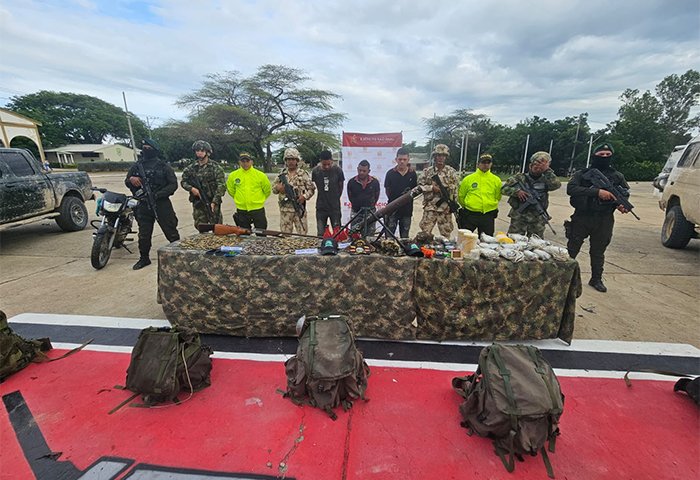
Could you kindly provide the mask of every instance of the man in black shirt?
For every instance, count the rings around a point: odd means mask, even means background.
[[[376,225],[375,221],[368,222],[364,220],[371,218],[371,213],[376,212],[376,203],[379,197],[380,191],[380,185],[376,178],[369,175],[370,169],[370,163],[366,160],[362,160],[358,165],[357,169],[358,175],[349,180],[347,185],[348,197],[351,204],[351,216],[355,218],[352,227],[356,227],[361,224],[365,227],[361,231],[362,236],[365,237],[375,232]]]
[[[417,186],[417,175],[414,169],[409,166],[409,154],[408,149],[401,147],[396,154],[396,166],[387,172],[384,181],[384,186],[389,202],[394,200],[403,194]],[[409,203],[399,208],[387,218],[385,220],[386,227],[391,233],[395,233],[398,224],[399,230],[400,238],[408,238],[410,229],[413,209],[413,202]]]
[[[319,157],[320,163],[312,171],[312,180],[316,186],[318,193],[316,204],[317,235],[322,236],[324,233],[329,218],[333,229],[341,227],[341,214],[340,199],[345,181],[343,172],[341,168],[333,164],[332,155],[331,151],[325,150],[320,153]]]

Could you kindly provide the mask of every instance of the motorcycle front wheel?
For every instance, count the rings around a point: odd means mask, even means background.
[[[96,234],[93,243],[91,254],[91,264],[96,269],[102,269],[108,262],[111,255],[112,247],[111,249],[110,241],[115,232],[111,231],[107,231],[105,232],[100,232]]]

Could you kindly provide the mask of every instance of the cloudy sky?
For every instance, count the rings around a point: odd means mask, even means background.
[[[131,111],[157,125],[170,118],[183,119],[189,113],[173,105],[178,97],[199,87],[204,74],[236,70],[249,76],[262,64],[282,64],[304,69],[312,79],[310,85],[342,95],[335,108],[349,116],[342,130],[365,132],[403,131],[405,141],[426,141],[422,119],[464,107],[490,116],[494,121],[512,125],[535,114],[552,120],[588,111],[590,124],[596,129],[615,119],[624,88],[651,89],[667,75],[700,68],[700,0],[582,0],[534,1],[315,0],[167,0],[139,1],[117,0],[0,0],[0,106],[8,102],[10,97],[45,90],[85,93],[122,106],[121,92],[126,91]]]

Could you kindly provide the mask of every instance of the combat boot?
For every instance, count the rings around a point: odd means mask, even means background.
[[[132,266],[133,270],[138,270],[142,268],[151,264],[150,258],[146,257],[142,257],[138,260],[139,261]]]
[[[607,292],[607,289],[600,278],[591,278],[588,283],[591,286],[598,291],[603,293]]]

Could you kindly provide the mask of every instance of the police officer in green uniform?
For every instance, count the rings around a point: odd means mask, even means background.
[[[570,221],[564,222],[568,242],[567,246],[570,257],[575,258],[579,252],[586,237],[590,237],[590,248],[589,252],[592,272],[589,285],[600,292],[608,291],[602,280],[605,250],[611,241],[614,223],[614,213],[616,209],[623,213],[629,213],[624,207],[616,204],[614,195],[609,191],[595,187],[584,176],[591,169],[597,169],[610,180],[612,184],[628,192],[630,188],[623,175],[611,166],[614,153],[613,147],[607,142],[595,148],[590,167],[575,173],[567,185],[567,193],[570,197],[570,203],[575,209]]]
[[[140,257],[137,263],[133,265],[133,269],[137,270],[151,264],[149,255],[152,243],[152,235],[157,213],[157,221],[169,242],[173,242],[180,239],[177,228],[178,220],[169,197],[174,194],[177,189],[177,179],[174,171],[169,164],[159,157],[160,151],[157,143],[152,139],[145,139],[142,148],[141,157],[137,162],[142,166],[146,179],[142,178],[139,165],[135,164],[129,169],[124,184],[131,190],[132,194],[139,195],[141,199],[135,211],[135,216],[139,227],[138,236],[138,244]],[[145,185],[149,186],[155,201],[155,206],[150,205],[148,199],[143,196]]]
[[[223,223],[221,208],[222,198],[226,190],[226,177],[222,167],[210,159],[212,152],[212,146],[206,141],[198,140],[193,143],[192,148],[196,157],[195,161],[185,168],[182,175],[181,186],[190,193],[189,199],[193,206],[193,217],[195,227],[202,223]]]

